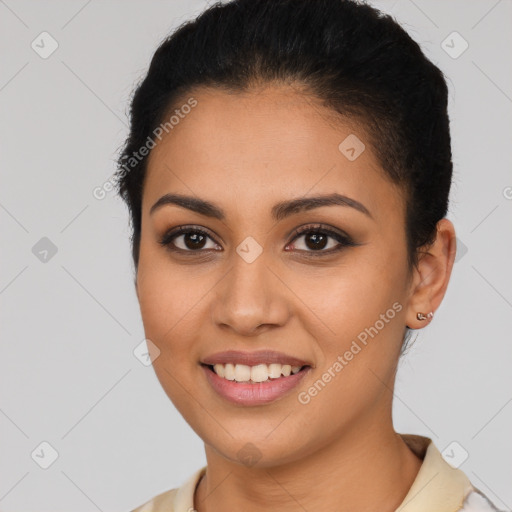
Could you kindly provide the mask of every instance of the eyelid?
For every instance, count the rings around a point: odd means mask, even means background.
[[[295,228],[289,236],[293,237],[290,243],[294,241],[298,236],[311,232],[319,232],[344,238],[348,241],[351,241],[351,237],[346,233],[341,230],[326,225],[321,223],[309,223]]]

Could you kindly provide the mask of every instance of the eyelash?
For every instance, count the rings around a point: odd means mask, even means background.
[[[307,256],[319,257],[327,255],[331,255],[340,251],[346,247],[353,247],[359,245],[352,240],[349,236],[339,233],[321,225],[316,224],[303,226],[295,230],[292,235],[293,237],[291,241],[287,246],[291,244],[302,235],[316,233],[325,234],[339,242],[340,245],[333,249],[325,251],[321,250],[315,251],[312,250],[308,251],[298,250],[307,254]],[[172,241],[180,235],[193,233],[200,234],[209,238],[218,245],[219,245],[208,232],[203,229],[192,226],[180,226],[179,228],[166,232],[158,242],[162,246],[171,252],[175,252],[196,254],[207,251],[211,251],[211,249],[187,250],[177,248],[172,245]]]

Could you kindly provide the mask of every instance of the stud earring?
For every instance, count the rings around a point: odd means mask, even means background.
[[[423,313],[419,312],[417,314],[417,319],[419,320],[423,320],[430,319],[432,318],[434,314],[433,312],[430,312],[425,316]]]

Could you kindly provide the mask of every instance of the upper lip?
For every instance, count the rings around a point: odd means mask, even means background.
[[[278,363],[283,365],[300,366],[310,366],[311,364],[296,357],[283,353],[271,350],[264,350],[248,352],[231,350],[229,351],[219,352],[204,358],[201,362],[206,365],[223,364],[229,363],[234,364],[244,364],[250,366],[254,366],[260,364],[265,364]]]

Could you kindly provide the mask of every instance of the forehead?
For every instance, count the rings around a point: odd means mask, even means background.
[[[362,125],[348,119],[343,122],[335,113],[321,105],[320,101],[289,86],[269,86],[246,92],[229,93],[218,89],[197,89],[176,102],[170,115],[192,98],[198,103],[191,109],[185,109],[151,152],[148,161],[143,203],[146,211],[163,194],[171,191],[197,195],[215,202],[222,202],[222,197],[236,196],[238,205],[259,206],[263,197],[279,200],[335,192],[353,197],[367,206],[371,210],[387,205],[397,209],[397,191],[386,178],[377,161]]]

